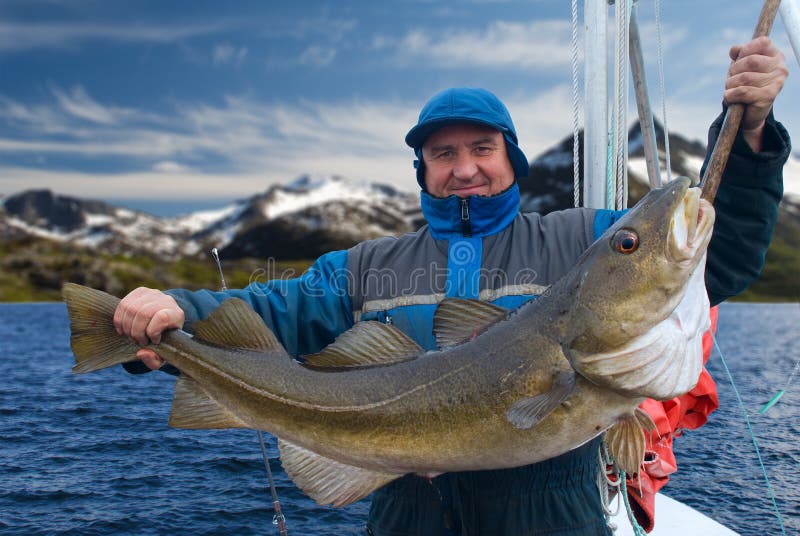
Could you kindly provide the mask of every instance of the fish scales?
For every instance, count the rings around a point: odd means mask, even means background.
[[[342,373],[321,372],[307,369],[298,363],[281,357],[245,352],[226,356],[220,351],[215,359],[197,363],[185,356],[199,353],[198,343],[176,333],[166,337],[158,349],[166,359],[190,376],[204,374],[210,362],[226,368],[226,375],[215,375],[205,389],[224,406],[237,408],[237,413],[254,428],[269,430],[278,436],[293,439],[304,434],[321,419],[331,424],[323,431],[317,428],[315,438],[323,444],[319,449],[338,458],[358,460],[362,463],[394,457],[396,468],[413,467],[425,463],[431,471],[479,468],[481,453],[497,448],[497,439],[510,426],[504,418],[505,407],[531,390],[543,390],[550,385],[529,385],[540,377],[524,355],[509,346],[506,330],[515,331],[514,320],[508,320],[508,327],[499,327],[498,331],[485,334],[470,353],[459,352],[457,348],[431,353],[409,362]],[[503,397],[498,397],[496,387],[507,372],[528,369],[524,377],[517,374]],[[458,442],[471,452],[466,461],[461,450],[455,455],[440,446]],[[240,378],[246,378],[252,390],[232,390]],[[408,445],[404,458],[397,458],[398,444]],[[359,453],[353,456],[353,437],[359,438]],[[562,355],[562,366],[570,366]],[[262,397],[261,392],[270,393],[271,397]],[[512,448],[517,439],[508,443]],[[270,360],[269,370],[264,361]],[[299,426],[308,421],[309,427]],[[420,430],[431,431],[421,435]]]

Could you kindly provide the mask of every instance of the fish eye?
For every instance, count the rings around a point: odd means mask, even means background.
[[[614,250],[623,254],[630,254],[637,250],[639,246],[639,238],[636,233],[628,229],[623,229],[614,234],[611,243]]]

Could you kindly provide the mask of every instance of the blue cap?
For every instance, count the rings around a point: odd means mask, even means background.
[[[412,128],[405,137],[406,143],[415,150],[418,159],[414,164],[417,171],[417,181],[424,190],[424,166],[421,149],[428,136],[438,129],[451,124],[466,122],[490,127],[502,132],[505,139],[507,153],[515,174],[515,178],[527,177],[529,170],[528,160],[518,145],[517,134],[510,115],[505,105],[492,93],[484,89],[464,87],[447,89],[436,94],[425,104],[420,113],[417,125]]]

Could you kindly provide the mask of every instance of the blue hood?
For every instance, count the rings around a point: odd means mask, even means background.
[[[528,160],[518,145],[517,134],[509,111],[497,96],[485,89],[465,87],[447,89],[436,94],[426,103],[419,115],[418,123],[406,134],[405,142],[414,149],[418,159],[414,161],[418,183],[422,189],[426,189],[424,181],[424,162],[422,156],[422,146],[429,135],[442,127],[456,123],[470,123],[490,127],[500,131],[503,135],[509,160],[515,173],[515,178],[519,179],[527,177],[529,172]]]

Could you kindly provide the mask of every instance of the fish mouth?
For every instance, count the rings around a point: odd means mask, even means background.
[[[713,207],[709,202],[702,198],[700,188],[695,187],[687,189],[682,200],[676,208],[670,225],[667,256],[671,261],[682,264],[687,264],[704,252],[712,233],[715,214]]]

